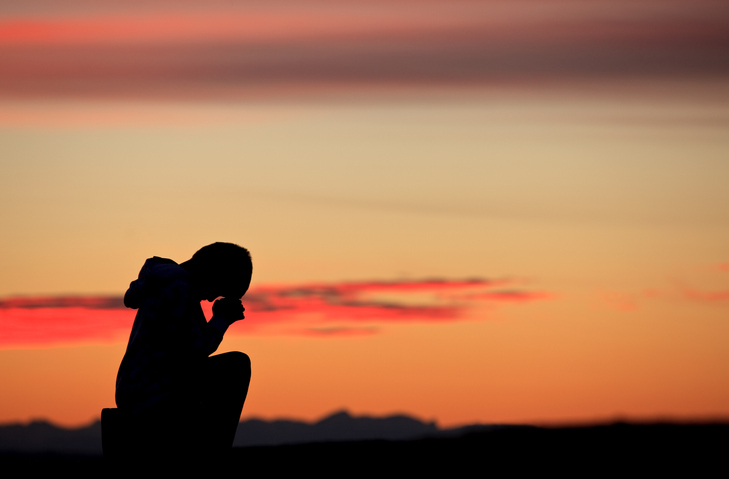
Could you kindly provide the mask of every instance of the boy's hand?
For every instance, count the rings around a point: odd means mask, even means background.
[[[244,319],[244,307],[239,299],[227,298],[223,298],[216,301],[213,305],[213,316],[219,316],[225,318],[231,323]]]

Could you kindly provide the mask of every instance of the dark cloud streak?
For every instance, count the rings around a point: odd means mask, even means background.
[[[479,87],[502,82],[579,81],[589,79],[638,78],[726,78],[729,74],[729,21],[723,8],[714,15],[656,18],[610,14],[574,18],[543,15],[528,21],[510,19],[501,25],[489,18],[473,18],[451,25],[422,23],[400,29],[385,28],[342,35],[238,39],[183,38],[156,42],[122,44],[97,42],[69,44],[0,44],[0,98],[64,97],[99,98],[245,98],[250,96],[295,94],[308,91],[354,91],[365,88],[421,87]],[[686,1],[687,12],[693,7]]]
[[[117,296],[37,296],[35,297],[13,297],[0,300],[0,310],[7,309],[69,308],[100,309],[125,309],[123,302],[123,297]]]
[[[327,337],[369,335],[379,333],[385,324],[413,324],[453,322],[467,319],[483,320],[486,316],[470,314],[481,305],[530,302],[552,298],[548,293],[499,289],[506,285],[513,286],[514,282],[506,280],[469,279],[463,280],[429,279],[416,281],[408,280],[353,282],[262,286],[253,288],[243,299],[248,319],[232,329],[249,334],[276,334]],[[120,296],[44,296],[7,298],[0,301],[0,347],[86,342],[110,342],[122,340],[128,336],[135,311],[124,308]],[[211,303],[202,302],[207,315],[211,316]]]

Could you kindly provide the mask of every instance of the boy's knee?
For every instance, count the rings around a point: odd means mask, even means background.
[[[240,371],[250,377],[251,371],[251,363],[250,359],[248,355],[244,353],[238,351],[229,353],[231,356],[231,360],[235,365],[235,369]]]
[[[245,353],[239,352],[227,352],[222,354],[208,357],[208,375],[219,377],[224,381],[228,381],[234,378],[243,378],[247,384],[251,376],[251,362],[249,357]]]

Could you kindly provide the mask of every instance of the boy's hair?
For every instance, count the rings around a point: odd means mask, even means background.
[[[242,247],[232,243],[217,242],[200,248],[192,257],[192,260],[205,270],[210,273],[214,272],[226,276],[234,276],[242,272],[252,275],[252,262],[250,254],[248,250]]]

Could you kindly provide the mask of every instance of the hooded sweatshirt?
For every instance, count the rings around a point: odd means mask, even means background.
[[[116,401],[119,408],[134,413],[140,412],[183,389],[188,374],[217,349],[229,324],[226,320],[216,317],[207,322],[188,272],[172,260],[156,257],[147,260],[141,270],[138,279],[132,282],[124,297],[125,307],[138,309],[125,354],[119,369],[116,385]]]

